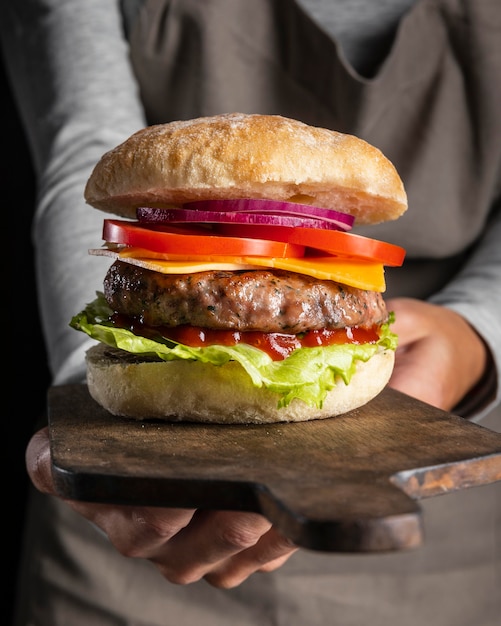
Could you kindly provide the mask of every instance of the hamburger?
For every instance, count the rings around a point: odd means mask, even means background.
[[[397,337],[390,329],[393,319],[384,302],[384,266],[401,266],[406,252],[398,246],[352,233],[352,227],[396,219],[408,209],[405,190],[395,167],[379,150],[359,138],[280,116],[234,113],[148,126],[102,156],[86,184],[85,199],[90,206],[115,215],[103,220],[103,247],[90,250],[91,254],[109,256],[111,264],[97,298],[71,320],[71,326],[98,341],[86,354],[87,382],[91,396],[112,414],[131,418],[220,423],[265,423],[302,421],[336,416],[366,404],[385,388],[393,369]]]

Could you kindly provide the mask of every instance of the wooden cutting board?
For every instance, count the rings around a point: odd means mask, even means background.
[[[61,496],[81,500],[113,503],[251,511],[262,513],[298,545],[315,550],[345,552],[395,550],[417,547],[422,541],[422,512],[416,500],[501,480],[501,435],[387,388],[366,406],[341,416],[307,422],[266,425],[204,425],[185,423],[142,422],[111,416],[91,398],[85,385],[52,386],[47,397],[54,478]]]

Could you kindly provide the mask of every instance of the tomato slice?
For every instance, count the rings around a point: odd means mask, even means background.
[[[405,249],[399,246],[382,241],[344,231],[316,229],[299,227],[291,228],[269,225],[265,226],[253,225],[219,224],[216,231],[227,236],[242,237],[254,237],[298,244],[311,248],[310,255],[314,249],[334,255],[361,259],[379,262],[389,266],[401,266],[405,257]],[[308,249],[305,254],[308,256]]]
[[[291,227],[276,225],[260,225],[254,224],[252,225],[219,223],[213,225],[213,232],[227,236],[243,237],[268,239],[283,242],[288,242],[292,231]]]
[[[330,237],[325,237],[322,230],[308,228],[297,228],[292,231],[288,242],[298,244],[333,254],[354,257],[381,262],[385,265],[392,266],[402,266],[405,256],[405,249],[399,246],[382,241],[359,235],[338,231],[329,231]]]
[[[153,228],[141,226],[134,222],[106,219],[103,226],[103,239],[108,242],[144,248],[156,252],[173,252],[177,254],[207,254],[239,256],[244,255],[263,256],[279,258],[301,258],[304,254],[304,248],[301,244],[264,239],[213,235],[205,228],[193,228],[159,227]]]

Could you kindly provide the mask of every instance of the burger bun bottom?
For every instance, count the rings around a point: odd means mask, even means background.
[[[191,361],[180,360],[170,361],[145,360],[99,343],[86,352],[88,391],[96,402],[114,415],[138,419],[158,419],[171,422],[187,422],[233,424],[261,424],[281,422],[298,422],[326,418],[345,413],[364,405],[381,392],[390,378],[394,365],[394,350],[381,351],[366,362],[358,362],[356,371],[348,386],[340,379],[336,385],[328,394],[321,409],[309,406],[299,399],[295,399],[285,408],[278,408],[279,395],[262,388],[256,388],[240,365],[232,361],[220,366]]]

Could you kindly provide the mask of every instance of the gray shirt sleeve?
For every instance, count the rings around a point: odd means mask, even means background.
[[[32,233],[35,249],[41,315],[53,380],[56,385],[85,378],[83,353],[90,345],[84,334],[69,328],[69,320],[101,289],[108,262],[88,255],[88,249],[102,245],[100,236],[104,214],[85,204],[83,197],[84,187],[94,165],[102,154],[145,125],[144,115],[128,60],[128,47],[123,35],[118,2],[98,0],[47,0],[43,3],[29,0],[18,0],[6,4],[0,23],[3,50],[9,75],[27,132],[38,179],[38,195]]]

